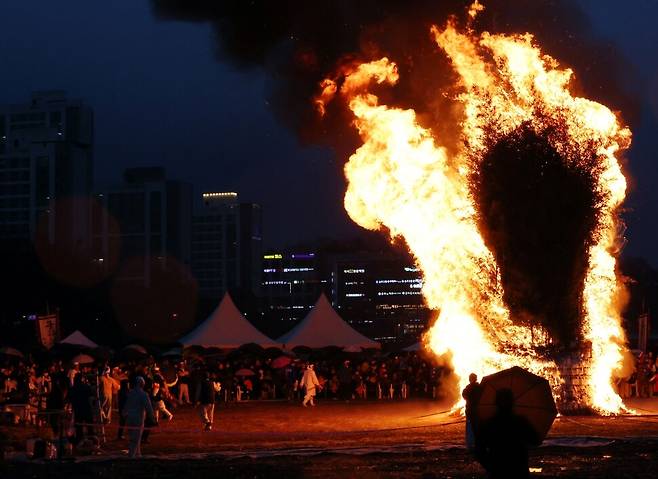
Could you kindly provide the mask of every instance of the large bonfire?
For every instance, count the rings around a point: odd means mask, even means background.
[[[505,300],[505,289],[495,255],[485,240],[473,184],[496,144],[527,132],[543,139],[560,157],[564,168],[586,172],[590,178],[595,210],[585,252],[587,257],[580,300],[580,335],[588,353],[583,355],[586,387],[582,403],[603,414],[622,412],[625,407],[613,387],[613,375],[622,365],[626,340],[621,324],[619,299],[622,287],[615,271],[620,237],[619,208],[625,197],[626,183],[617,155],[630,144],[631,133],[608,107],[574,94],[571,85],[572,71],[541,51],[531,34],[515,35],[477,33],[467,25],[461,29],[453,18],[444,25],[431,27],[431,37],[450,61],[458,79],[456,99],[462,113],[456,122],[461,140],[458,150],[448,148],[431,130],[420,125],[414,110],[388,106],[372,93],[372,87],[394,86],[400,78],[395,63],[385,57],[374,61],[344,65],[334,77],[324,80],[316,103],[321,114],[332,97],[346,100],[363,143],[351,156],[344,169],[348,182],[344,207],[355,222],[367,229],[387,228],[392,238],[403,238],[424,274],[423,295],[429,307],[437,311],[436,319],[424,338],[427,348],[449,361],[463,388],[471,371],[482,376],[516,364],[550,378],[557,392],[561,381],[554,357],[544,353],[553,340],[546,327],[514,321]],[[483,7],[476,1],[467,12],[472,19]]]

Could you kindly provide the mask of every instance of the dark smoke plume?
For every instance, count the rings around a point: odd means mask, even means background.
[[[281,120],[297,132],[303,142],[330,144],[337,148],[339,154],[349,153],[357,143],[355,134],[343,115],[335,115],[320,121],[311,100],[318,91],[318,83],[329,74],[346,58],[370,60],[386,55],[399,64],[401,79],[387,101],[416,109],[427,126],[433,128],[444,143],[454,136],[446,127],[445,115],[452,105],[441,93],[451,84],[451,69],[430,38],[429,29],[432,24],[442,25],[452,13],[463,19],[470,0],[345,0],[323,1],[301,0],[151,0],[153,13],[160,19],[211,23],[214,30],[215,49],[218,59],[241,69],[263,69],[270,77],[270,103]],[[476,20],[475,29],[496,32],[530,32],[535,35],[545,51],[576,71],[579,85],[587,96],[624,112],[626,121],[632,121],[638,108],[634,99],[624,94],[622,84],[630,69],[614,46],[595,39],[583,13],[571,0],[489,0]]]
[[[346,158],[360,143],[341,102],[330,103],[327,116],[320,120],[312,102],[320,81],[349,59],[367,61],[387,56],[399,65],[400,83],[377,93],[385,104],[415,108],[422,125],[432,129],[442,145],[456,146],[461,139],[450,129],[456,127],[456,106],[450,96],[455,76],[446,58],[430,38],[430,25],[443,26],[450,15],[456,15],[463,25],[469,0],[339,0],[316,2],[308,0],[151,0],[154,14],[160,19],[207,22],[214,27],[217,58],[238,68],[263,70],[270,78],[270,102],[280,120],[297,132],[301,141],[331,145],[339,157]],[[542,323],[563,343],[568,340],[581,316],[580,301],[585,264],[585,253],[594,219],[591,177],[568,169],[544,139],[524,129],[501,141],[486,159],[476,196],[482,208],[481,227],[500,264],[507,300],[514,317],[523,322],[525,317]],[[631,70],[615,47],[595,37],[583,13],[572,0],[484,0],[485,10],[479,14],[472,28],[497,33],[533,33],[544,51],[575,71],[577,92],[623,113],[625,122],[633,124],[639,110],[637,100],[623,92]]]

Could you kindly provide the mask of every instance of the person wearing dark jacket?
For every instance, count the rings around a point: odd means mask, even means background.
[[[353,372],[350,366],[349,360],[345,360],[344,362],[338,370],[337,374],[339,383],[339,392],[341,400],[349,401],[352,397],[353,385],[352,387],[353,376]]]
[[[84,431],[86,430],[88,435],[93,435],[93,425],[92,427],[93,417],[92,406],[93,392],[91,388],[86,382],[82,374],[78,373],[74,378],[74,384],[69,393],[69,398],[73,410],[74,416],[76,434],[75,439],[77,445],[84,437]]]
[[[476,374],[472,373],[469,376],[469,384],[463,389],[462,396],[465,400],[466,430],[466,444],[468,449],[472,451],[475,449],[476,443],[477,426],[476,409],[482,393],[482,386],[478,383]]]
[[[211,378],[207,371],[200,382],[198,383],[195,397],[195,401],[199,407],[199,413],[205,431],[211,431],[214,417],[214,407],[216,399],[217,387],[215,382]]]
[[[63,381],[57,377],[53,382],[52,388],[46,399],[46,407],[49,413],[48,418],[54,437],[58,438],[63,428],[63,417],[67,399],[69,382],[66,379]]]

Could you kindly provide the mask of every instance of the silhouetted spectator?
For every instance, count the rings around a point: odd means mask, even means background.
[[[78,373],[74,378],[74,384],[69,393],[69,399],[71,403],[74,415],[75,427],[76,434],[75,439],[77,445],[84,437],[84,431],[86,430],[88,435],[93,435],[93,428],[92,424],[93,420],[92,406],[92,402],[94,395],[92,388],[86,383],[82,374]]]
[[[149,423],[155,424],[154,414],[149,396],[144,390],[145,380],[139,376],[134,379],[133,387],[128,393],[123,413],[126,419],[126,423],[130,440],[129,445],[129,457],[133,458],[141,456],[141,441],[145,423],[145,419],[149,419]]]
[[[469,376],[469,383],[462,392],[462,396],[466,403],[465,407],[466,423],[466,428],[465,435],[467,448],[472,451],[475,447],[475,441],[477,425],[476,408],[482,393],[482,387],[477,381],[477,375],[472,372]]]
[[[511,389],[501,389],[496,392],[496,413],[492,418],[480,424],[478,429],[476,454],[479,461],[492,479],[513,479],[530,477],[528,463],[528,447],[539,443],[535,430],[525,418],[513,413],[514,397]]]
[[[217,389],[215,383],[207,372],[206,372],[202,381],[198,384],[195,396],[195,401],[199,407],[199,415],[202,421],[205,431],[211,431],[214,419],[214,407],[216,399]]]
[[[352,387],[353,372],[350,366],[349,360],[345,360],[338,370],[337,374],[339,383],[339,392],[341,400],[349,401],[352,397],[353,385]]]
[[[63,415],[66,404],[69,384],[68,380],[63,380],[59,380],[53,381],[53,385],[46,401],[46,407],[49,413],[48,418],[49,423],[53,432],[53,437],[58,438],[63,428]]]

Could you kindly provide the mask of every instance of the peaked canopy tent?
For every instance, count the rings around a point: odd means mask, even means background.
[[[313,308],[308,314],[303,321],[286,334],[279,338],[278,342],[283,344],[285,348],[291,349],[297,346],[305,346],[311,348],[322,348],[330,346],[336,346],[346,348],[381,348],[380,343],[372,340],[359,333],[343,320],[332,307],[325,295],[321,295]]]
[[[226,293],[219,305],[211,315],[202,323],[178,341],[185,347],[194,346],[213,347],[223,349],[235,349],[244,344],[255,343],[265,348],[277,346],[275,342],[256,329],[238,310],[228,293]]]
[[[76,346],[80,346],[92,349],[96,348],[100,346],[91,340],[78,330],[77,330],[58,343]]]

